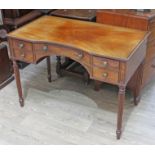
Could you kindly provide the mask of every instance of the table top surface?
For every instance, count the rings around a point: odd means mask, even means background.
[[[40,41],[59,44],[80,49],[85,51],[91,54],[96,55],[113,58],[123,59],[127,59],[133,53],[135,49],[145,37],[148,33],[145,31],[141,31],[133,29],[119,27],[102,24],[95,23],[69,19],[57,17],[49,16],[42,16],[36,20],[8,34],[8,37],[20,39],[28,41],[36,42]]]

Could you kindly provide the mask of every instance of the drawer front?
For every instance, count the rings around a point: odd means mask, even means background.
[[[36,57],[37,60],[44,56],[53,55],[51,54],[55,55],[68,57],[76,61],[78,61],[85,64],[90,65],[90,55],[82,51],[78,50],[70,49],[72,48],[63,47],[55,45],[39,44],[34,44],[34,49]]]
[[[107,70],[102,68],[97,67],[93,67],[93,77],[94,79],[109,83],[113,84],[117,84],[118,82],[118,72],[116,71]]]
[[[27,42],[19,40],[13,40],[13,48],[19,50],[33,51],[32,50],[32,43]]]
[[[95,57],[94,55],[93,60],[93,66],[101,67],[102,68],[115,70],[119,70],[119,61],[114,60],[105,58],[103,58]]]
[[[28,42],[17,40],[13,40],[12,47],[13,45],[13,55],[15,59],[28,62],[33,62],[34,58],[34,57],[32,49],[32,44]]]

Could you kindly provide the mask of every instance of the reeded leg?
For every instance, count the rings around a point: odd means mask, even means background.
[[[52,81],[51,72],[51,67],[50,56],[48,56],[46,60],[47,60],[47,67],[48,77],[48,81],[51,82]]]
[[[120,139],[122,131],[122,123],[123,113],[125,98],[125,91],[126,87],[124,86],[119,86],[118,101],[118,106],[117,121],[117,128],[116,133],[117,139]]]
[[[15,76],[17,88],[19,97],[20,106],[23,107],[24,105],[24,101],[23,97],[21,84],[20,77],[19,69],[16,61],[14,59],[13,64],[14,74]]]
[[[62,76],[61,69],[61,57],[59,56],[57,56],[57,60],[56,69],[56,73],[60,76]]]

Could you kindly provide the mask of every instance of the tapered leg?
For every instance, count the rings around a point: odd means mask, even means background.
[[[61,69],[61,57],[59,56],[57,56],[57,60],[56,69],[56,73],[60,76],[62,76]]]
[[[51,72],[51,67],[50,56],[48,56],[46,60],[47,60],[47,67],[48,77],[48,81],[51,82],[52,81]]]
[[[19,97],[20,106],[23,107],[24,106],[24,102],[22,90],[21,84],[20,77],[19,69],[16,61],[14,59],[13,64],[14,74],[15,76],[17,88]]]
[[[122,123],[123,113],[125,98],[125,91],[126,87],[124,86],[119,86],[118,101],[118,106],[117,121],[117,128],[116,133],[117,139],[120,139],[122,131]]]

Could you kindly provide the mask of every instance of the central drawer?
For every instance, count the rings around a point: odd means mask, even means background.
[[[52,55],[54,55],[68,57],[74,60],[85,64],[90,65],[90,55],[86,53],[81,50],[75,49],[68,47],[61,46],[57,45],[53,45],[49,44],[40,43],[38,44],[34,44],[34,48],[36,59],[38,60],[42,57]]]

